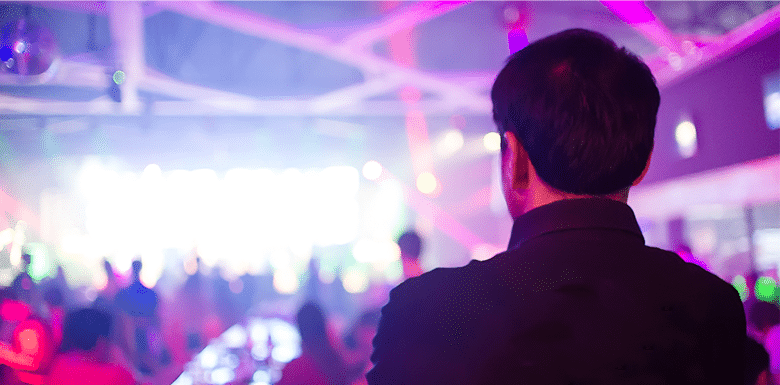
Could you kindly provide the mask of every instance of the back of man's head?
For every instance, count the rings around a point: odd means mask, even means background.
[[[138,279],[140,277],[140,273],[142,269],[143,265],[141,260],[134,260],[132,263],[132,274],[134,278],[134,279]]]
[[[660,96],[649,68],[638,58],[599,33],[581,29],[572,29],[548,37],[531,44],[511,56],[507,64],[497,77],[491,93],[494,106],[493,115],[501,133],[511,130],[521,143],[539,177],[548,185],[563,192],[584,195],[607,195],[628,188],[643,172],[652,150],[655,125]]]

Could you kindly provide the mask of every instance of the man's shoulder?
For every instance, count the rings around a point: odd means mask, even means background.
[[[409,278],[391,290],[390,295],[391,300],[409,297],[417,298],[431,296],[438,296],[438,292],[449,292],[469,283],[473,281],[475,276],[485,273],[484,263],[473,259],[469,264],[459,267],[448,267],[436,268],[417,277]]]

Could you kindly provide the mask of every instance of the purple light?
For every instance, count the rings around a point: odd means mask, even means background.
[[[518,51],[524,48],[528,45],[528,39],[526,34],[523,29],[512,29],[508,34],[508,42],[509,46],[510,54],[513,54]]]
[[[625,22],[629,24],[640,24],[654,21],[656,18],[650,9],[645,5],[643,1],[602,1],[603,4],[612,12]]]

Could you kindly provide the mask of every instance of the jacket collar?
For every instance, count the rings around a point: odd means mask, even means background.
[[[508,249],[514,249],[527,240],[550,232],[576,229],[593,228],[612,229],[625,231],[637,236],[644,244],[644,239],[633,211],[628,205],[611,199],[601,198],[582,198],[580,199],[570,199],[557,201],[534,209],[516,219],[513,226]]]

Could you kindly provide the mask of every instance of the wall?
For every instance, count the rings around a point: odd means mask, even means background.
[[[776,33],[766,39],[723,61],[662,89],[655,140],[655,148],[650,169],[642,184],[647,184],[766,157],[780,153],[780,130],[771,130],[767,127],[763,106],[764,92],[762,82],[766,75],[780,70],[780,33]],[[673,131],[684,113],[691,116],[698,132],[698,153],[691,158],[684,159],[678,154]]]

